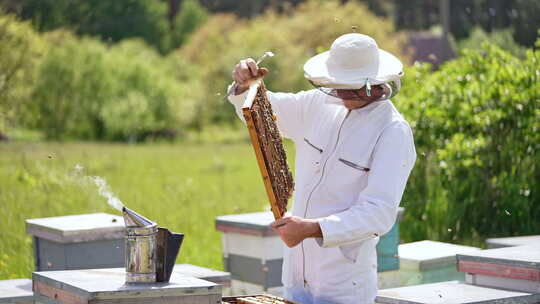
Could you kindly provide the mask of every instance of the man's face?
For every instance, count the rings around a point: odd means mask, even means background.
[[[336,89],[336,95],[341,98],[345,107],[350,110],[357,109],[366,105],[370,103],[380,99],[384,93],[384,88],[380,85],[375,85],[371,87],[371,96],[368,96],[365,87],[355,90],[348,90]]]

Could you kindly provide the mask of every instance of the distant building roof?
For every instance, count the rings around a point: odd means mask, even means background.
[[[445,61],[454,57],[454,53],[448,42],[440,35],[428,32],[410,32],[407,44],[408,51],[412,54],[413,61],[427,62],[432,64],[437,67]]]

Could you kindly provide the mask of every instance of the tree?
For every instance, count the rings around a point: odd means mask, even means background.
[[[540,25],[540,1],[532,0],[451,0],[450,5],[450,24],[451,34],[458,40],[468,37],[475,27],[480,27],[487,32],[509,28],[513,30],[514,39],[524,46],[533,47],[536,39],[536,32]],[[396,28],[405,29],[426,30],[441,23],[441,19],[438,12],[441,0],[418,0],[404,1],[394,0]]]
[[[48,31],[63,27],[73,29],[78,35],[91,35],[100,37],[104,41],[116,42],[128,38],[139,37],[162,52],[170,50],[170,42],[167,15],[167,7],[165,3],[155,0],[134,0],[112,1],[90,0],[21,0],[20,16],[24,19],[31,20],[34,26],[40,31]]]
[[[174,49],[180,46],[185,43],[190,35],[194,31],[207,20],[208,16],[207,10],[199,4],[197,0],[184,0],[181,6],[180,13],[175,16],[173,25],[171,48]]]
[[[0,133],[6,133],[9,126],[20,125],[26,114],[28,104],[30,103],[30,84],[35,80],[36,70],[36,66],[40,59],[44,44],[29,24],[20,22],[12,15],[0,15]]]

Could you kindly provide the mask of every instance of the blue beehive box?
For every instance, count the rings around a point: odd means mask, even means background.
[[[403,216],[404,208],[400,207],[398,213],[397,217],[396,222],[390,231],[384,235],[380,237],[379,243],[377,245],[378,272],[383,272],[387,271],[396,270],[400,268],[398,253],[398,247],[400,242],[399,231],[399,223]]]
[[[119,267],[124,267],[125,261],[125,225],[122,217],[105,213],[95,213],[93,214],[85,214],[35,219],[26,220],[27,233],[33,236],[35,266],[37,271],[104,268]]]

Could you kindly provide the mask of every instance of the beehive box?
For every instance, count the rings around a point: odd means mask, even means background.
[[[147,304],[157,303],[162,304],[184,303],[195,304],[221,304],[221,286],[211,282],[191,277],[184,276],[173,273],[168,283],[141,284],[125,284],[125,271],[122,267],[112,269],[94,269],[38,272],[33,272],[33,287],[35,300],[46,304],[110,304],[114,303]]]
[[[121,267],[125,266],[125,248],[124,241],[125,229],[123,217],[103,213],[76,215],[25,220],[27,233],[33,236],[35,267],[36,271],[82,269]]]
[[[380,290],[376,299],[376,303],[381,304],[454,304],[460,303],[463,304],[512,303],[518,303],[523,304],[540,302],[540,295],[528,293],[519,292],[476,286],[457,281],[449,281],[447,282],[442,282]]]
[[[0,303],[5,304],[34,304],[32,286],[32,281],[28,279],[16,279],[14,280],[6,280],[0,281]]]
[[[479,248],[425,240],[423,241],[408,243],[399,245],[400,271],[400,285],[404,286],[455,280],[465,281],[465,275],[457,271],[456,264],[456,254],[462,253],[477,252],[481,250]]]
[[[398,255],[398,248],[400,241],[399,227],[399,223],[403,216],[404,208],[400,207],[398,211],[396,222],[390,231],[384,235],[380,237],[379,241],[376,248],[377,252],[378,272],[394,271],[400,268],[400,261]]]
[[[540,293],[540,244],[511,247],[484,250],[468,254],[461,254],[457,255],[458,265],[458,270],[467,274],[466,281],[471,284],[519,291]]]
[[[223,261],[225,270],[231,273],[231,294],[257,294],[265,292],[281,294],[281,278],[284,246],[280,238],[269,226],[275,219],[270,211],[244,214],[221,216],[216,218],[216,229],[222,232]]]
[[[529,236],[503,237],[504,238],[490,238],[486,239],[486,244],[488,249],[501,248],[505,247],[520,246],[527,245],[540,244],[540,235],[531,235]]]

